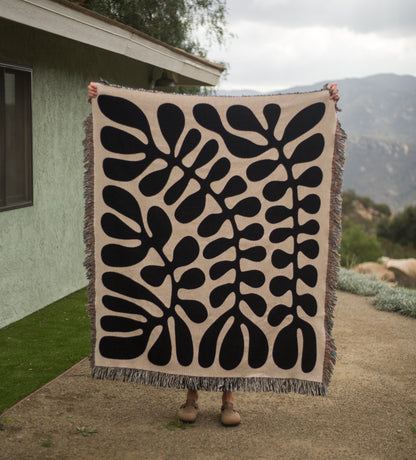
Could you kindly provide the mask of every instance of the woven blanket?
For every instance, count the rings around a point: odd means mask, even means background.
[[[336,354],[331,332],[339,256],[337,252],[340,238],[340,198],[344,135],[337,121],[335,105],[327,90],[308,93],[246,97],[191,96],[143,91],[98,84],[98,98],[92,101],[92,114],[87,121],[85,190],[86,200],[85,235],[89,284],[89,308],[92,324],[92,372],[94,377],[129,381],[170,387],[220,391],[231,390],[294,392],[324,395],[333,369]]]

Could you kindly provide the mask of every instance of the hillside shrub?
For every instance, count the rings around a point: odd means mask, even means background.
[[[376,261],[384,255],[380,244],[376,237],[365,232],[359,225],[354,222],[349,222],[344,226],[343,231],[342,240],[340,249],[341,261],[342,266],[349,267],[353,266],[362,262]]]
[[[378,292],[373,301],[377,309],[385,311],[398,312],[406,316],[416,318],[416,291],[414,290],[403,288],[389,288]]]
[[[354,271],[345,268],[341,268],[339,273],[338,280],[338,289],[358,295],[365,296],[372,296],[376,294],[380,291],[384,289],[388,288],[388,285],[375,277],[376,276],[360,274]]]
[[[374,296],[373,303],[378,310],[393,312],[397,312],[406,316],[416,318],[416,290],[401,288],[391,287],[387,284],[370,275],[360,274],[352,270],[341,268],[339,273],[338,282],[338,289],[344,291],[363,296]]]

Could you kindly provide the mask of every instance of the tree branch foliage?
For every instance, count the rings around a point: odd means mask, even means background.
[[[196,35],[198,31],[203,30],[209,44],[215,42],[221,45],[225,43],[226,38],[230,36],[226,30],[226,0],[77,0],[71,0],[75,3],[117,21],[135,28],[153,37],[171,45],[201,56],[206,57],[207,51],[201,44]]]

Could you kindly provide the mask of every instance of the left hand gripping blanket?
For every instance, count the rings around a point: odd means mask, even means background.
[[[98,84],[98,97],[92,101],[92,114],[86,122],[85,161],[85,185],[86,211],[84,232],[92,337],[92,373],[95,378],[122,380],[169,387],[222,391],[270,391],[325,395],[335,362],[336,352],[331,333],[339,259],[341,188],[345,135],[337,121],[336,108],[327,90],[306,93],[247,97],[192,96],[143,91]]]

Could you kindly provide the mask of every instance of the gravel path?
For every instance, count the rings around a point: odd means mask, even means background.
[[[118,382],[92,380],[89,376],[89,364],[85,360],[3,414],[0,435],[0,459],[14,460],[35,459],[182,459],[395,459],[416,459],[416,434],[411,430],[416,424],[416,320],[391,313],[376,311],[369,299],[338,291],[334,333],[338,349],[338,360],[327,398],[267,393],[235,393],[236,401],[242,413],[242,424],[234,428],[223,428],[219,422],[220,393],[200,393],[200,414],[194,427],[170,429],[165,426],[175,419],[176,411],[184,396],[184,391],[156,388]],[[77,432],[77,427],[83,427],[85,436]],[[89,430],[97,431],[88,435]]]

